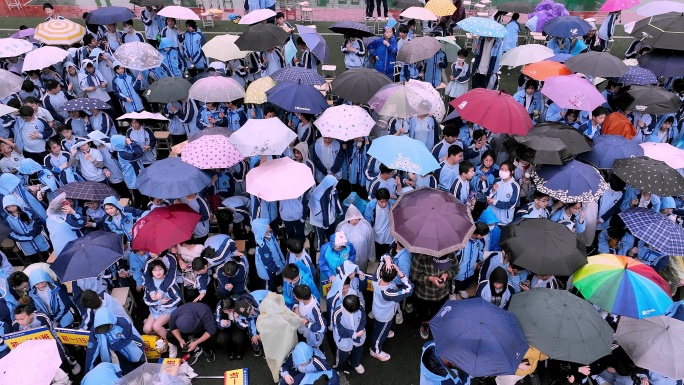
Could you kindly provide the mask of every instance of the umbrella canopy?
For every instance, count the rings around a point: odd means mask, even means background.
[[[624,110],[630,110],[647,114],[664,114],[676,112],[682,102],[677,95],[662,88],[657,86],[646,86],[632,85],[623,88],[613,97],[612,104]]]
[[[36,29],[34,35],[35,39],[48,45],[71,45],[80,42],[86,33],[85,27],[66,19],[61,19],[59,20],[53,20],[39,24]]]
[[[61,63],[68,55],[67,51],[61,48],[50,46],[44,46],[27,53],[24,60],[22,71],[41,70],[57,63]]]
[[[663,162],[646,157],[638,157],[615,160],[613,173],[634,188],[647,192],[662,196],[669,196],[678,195],[684,193],[684,178],[674,169]]]
[[[210,77],[203,78],[194,83],[189,90],[188,98],[204,102],[229,102],[246,97],[245,96],[245,90],[238,82],[231,78],[219,76],[208,76]]]
[[[365,68],[355,68],[344,72],[333,80],[331,84],[334,93],[345,100],[355,103],[365,104],[383,87],[393,82],[385,75],[373,69]]]
[[[439,168],[439,164],[422,142],[412,139],[405,135],[400,136],[388,135],[382,137],[376,138],[372,143],[368,153],[390,169],[401,170],[413,173],[419,175],[425,175]]]
[[[543,164],[548,165],[561,165],[566,162],[571,160],[573,157],[568,151],[564,143],[558,138],[542,137],[534,135],[523,136],[515,135],[507,140],[503,143],[512,158],[517,158],[539,165]]]
[[[459,368],[473,377],[479,377],[514,374],[529,347],[519,324],[514,315],[480,298],[462,300],[448,300],[437,314],[429,323],[430,329],[435,339],[435,348],[439,353],[439,357]]]
[[[247,30],[242,33],[235,43],[240,50],[247,51],[263,51],[283,44],[290,36],[285,30],[273,24],[261,23],[249,27]]]
[[[227,128],[214,126],[215,127],[210,127],[200,131],[189,137],[188,142],[192,142],[201,138],[208,135],[220,135],[229,138],[232,134],[234,132]]]
[[[329,137],[340,140],[344,142],[368,135],[376,123],[365,109],[358,106],[340,105],[326,109],[313,123],[318,129],[323,137]]]
[[[437,16],[442,17],[446,16],[450,16],[456,11],[456,7],[451,0],[430,0],[425,6],[425,8],[430,10]]]
[[[402,118],[408,118],[420,115],[429,114],[436,105],[443,102],[438,98],[436,100],[432,93],[417,83],[410,82],[401,84],[395,83],[382,87],[368,102],[369,107],[377,112],[380,116],[388,116]]]
[[[51,268],[63,283],[80,279],[96,277],[103,272],[123,256],[123,241],[121,235],[109,232],[101,231],[94,231],[84,236],[68,242],[51,265]]]
[[[644,149],[634,142],[629,140],[622,136],[618,135],[599,135],[594,139],[593,150],[579,155],[581,159],[600,169],[612,169],[616,160],[626,158],[639,157],[644,156]]]
[[[275,18],[276,12],[272,10],[267,8],[262,8],[264,9],[259,9],[251,11],[245,15],[240,18],[239,24],[246,25],[250,25],[255,24],[270,18]]]
[[[542,30],[549,36],[569,38],[581,37],[587,34],[593,27],[588,22],[577,16],[559,16],[552,19],[545,24]]]
[[[391,3],[391,7],[394,8],[403,10],[412,7],[416,7],[420,8],[424,6],[424,4],[419,0],[398,0]]]
[[[664,316],[657,316],[638,320],[625,317],[620,319],[615,335],[616,340],[638,367],[647,369],[672,379],[684,377],[684,355],[682,351],[684,344],[684,322],[677,319]]]
[[[120,62],[123,67],[134,70],[142,71],[159,67],[163,60],[161,53],[150,44],[141,42],[131,42],[120,45],[114,53],[114,58]]]
[[[25,28],[27,29],[20,30],[10,35],[10,37],[16,39],[20,39],[29,38],[30,41],[33,42],[35,41],[34,36],[35,32],[35,28]]]
[[[270,159],[249,171],[246,176],[247,192],[261,199],[271,202],[292,199],[298,199],[310,189],[315,183],[311,170],[306,164],[300,163],[293,160],[288,157],[282,157],[282,158],[271,160]]]
[[[32,43],[26,40],[17,38],[2,38],[0,41],[0,58],[4,58],[17,57],[31,51],[35,48]]]
[[[441,48],[441,43],[433,37],[427,36],[418,37],[411,40],[404,44],[398,52],[396,59],[398,61],[411,64],[414,63],[432,58]]]
[[[180,6],[173,5],[163,7],[157,14],[166,18],[172,18],[184,20],[200,20],[200,18],[194,11],[189,8],[184,7]]]
[[[666,49],[681,50],[681,36],[684,31],[684,14],[680,12],[670,12],[657,15],[638,21],[635,25],[630,35],[642,40],[648,47]]]
[[[587,263],[586,253],[584,245],[565,225],[542,218],[529,218],[507,226],[503,227],[500,245],[510,257],[512,262],[540,275],[551,275],[568,276]]]
[[[447,62],[454,62],[458,60],[458,51],[462,48],[457,44],[454,36],[449,36],[443,37],[439,36],[434,38],[440,42],[442,51],[444,51],[447,57]]]
[[[297,26],[300,31],[300,36],[304,41],[312,54],[317,58],[323,63],[329,63],[329,48],[326,41],[320,34],[316,33],[301,33],[301,26]]]
[[[550,77],[567,75],[571,75],[574,73],[569,69],[564,64],[547,60],[534,63],[524,66],[522,73],[536,80],[543,81]]]
[[[0,68],[0,98],[5,98],[19,91],[21,88],[23,82],[23,78],[9,71]]]
[[[267,119],[250,119],[237,131],[231,135],[230,140],[244,157],[267,155],[282,155],[290,143],[297,138],[296,133],[284,124],[277,118],[269,118]]]
[[[229,140],[229,138],[222,135],[206,135],[189,143],[182,148],[181,160],[203,170],[229,168],[239,162],[244,158],[238,150]]]
[[[239,35],[233,35],[227,34],[214,37],[205,44],[202,49],[206,56],[224,62],[236,59],[244,59],[251,51],[247,50],[243,51],[236,45],[236,41],[239,37]]]
[[[669,284],[650,267],[633,258],[609,254],[600,254],[588,258],[588,264],[576,271],[573,276],[573,284],[588,301],[611,313],[632,318],[645,318],[664,314],[667,309],[672,303],[669,293]]]
[[[60,110],[67,111],[87,111],[95,109],[102,110],[107,110],[111,108],[111,106],[104,102],[98,99],[92,98],[78,98],[70,100],[61,107]]]
[[[131,246],[132,250],[141,250],[159,254],[170,247],[187,240],[191,238],[195,227],[201,218],[201,215],[196,212],[189,206],[185,204],[176,204],[152,210],[146,215],[140,218],[135,224],[132,230],[132,234],[133,238]]]
[[[347,21],[341,21],[332,24],[329,28],[331,31],[353,37],[362,38],[366,37],[375,36],[368,26],[357,22]]]
[[[500,91],[477,88],[469,91],[450,102],[450,103],[461,116],[465,120],[475,123],[495,133],[499,133],[525,135],[533,125],[532,121],[526,109],[511,96]],[[497,111],[497,114],[489,113],[492,111]]]
[[[592,141],[576,129],[566,124],[555,122],[546,122],[537,124],[529,130],[529,135],[535,135],[545,137],[560,138],[566,146],[569,152],[573,155],[577,155],[592,150]]]
[[[458,22],[457,24],[460,28],[477,36],[484,37],[490,37],[501,38],[505,37],[508,33],[505,27],[491,18],[477,17],[469,17]]]
[[[575,160],[573,160],[561,166],[546,166],[537,170],[532,170],[531,174],[537,190],[565,203],[578,202],[597,202],[609,186],[605,181],[598,170],[592,166]]]
[[[144,95],[149,102],[154,103],[169,103],[188,98],[190,88],[192,85],[188,80],[178,77],[165,77],[152,83],[144,93]]]
[[[553,50],[545,46],[538,44],[526,44],[524,45],[518,46],[506,52],[501,58],[500,62],[502,66],[507,66],[514,67],[539,62],[554,56]]]
[[[102,202],[106,198],[110,196],[115,196],[118,200],[119,196],[118,193],[113,189],[107,185],[102,183],[86,181],[82,181],[80,182],[72,182],[67,184],[55,191],[57,195],[64,193],[67,198],[87,201]]]
[[[572,57],[565,61],[565,65],[572,71],[595,77],[619,77],[627,73],[628,67],[623,61],[607,52],[590,51]]]
[[[600,8],[601,12],[615,12],[625,10],[633,7],[640,4],[640,0],[607,0]]]
[[[637,66],[628,66],[627,72],[616,80],[618,82],[624,85],[646,85],[657,84],[658,82],[656,75],[650,69],[644,68]],[[643,55],[638,58],[640,59],[642,58],[647,55]]]
[[[653,72],[655,75],[667,77],[679,76],[684,70],[684,54],[682,51],[661,49],[654,49],[638,57],[637,59],[640,66]],[[647,83],[651,85],[655,83]]]
[[[499,11],[512,13],[516,13],[525,14],[532,13],[535,9],[534,5],[530,3],[521,1],[508,1],[510,2],[505,2],[497,5],[496,8]]]
[[[684,3],[679,2],[675,1],[652,1],[638,8],[636,13],[641,16],[649,17],[666,13],[671,12],[675,12],[680,13],[684,12]]]
[[[0,104],[0,116],[2,116],[18,111],[18,109],[10,107],[6,105],[2,104]]]
[[[103,7],[97,8],[88,13],[86,19],[86,23],[90,24],[103,25],[119,23],[134,19],[136,18],[135,13],[127,7],[117,6],[107,6]]]
[[[269,102],[278,106],[287,111],[294,112],[305,113],[315,115],[321,112],[327,108],[328,104],[325,98],[320,91],[310,85],[299,82],[289,81],[284,81],[279,83],[266,92],[267,98]]]
[[[272,88],[277,84],[271,77],[267,76],[266,77],[262,77],[253,82],[251,82],[246,91],[245,96],[245,103],[262,104],[267,102],[267,97],[266,92]],[[293,67],[285,67],[288,68],[295,68]]]
[[[163,199],[175,199],[179,197],[184,197],[201,191],[211,183],[211,177],[196,167],[189,164],[176,157],[172,157],[156,161],[141,171],[137,179],[136,186],[140,192],[146,196]]]
[[[321,85],[325,83],[324,77],[314,70],[302,67],[293,66],[291,67],[284,67],[278,70],[271,75],[271,79],[277,82],[286,81],[291,80],[289,81],[299,82],[313,86],[317,85]]]
[[[675,169],[684,168],[684,151],[667,143],[646,142],[639,145],[643,148],[643,155],[652,159],[664,162],[669,166]]]
[[[684,255],[684,229],[680,226],[672,221],[666,216],[647,208],[638,207],[634,207],[618,214],[633,235],[661,253],[668,255]]]
[[[593,84],[585,79],[578,76],[553,76],[546,79],[542,88],[541,93],[556,103],[560,108],[573,109],[583,111],[592,111],[606,102],[606,100]]]
[[[432,84],[427,82],[411,79],[409,79],[408,83],[409,87],[419,86],[428,91],[431,96],[428,100],[431,106],[430,110],[428,114],[435,118],[440,123],[446,114],[446,109],[443,102],[442,95],[436,90]]]
[[[11,384],[17,384],[22,383],[36,385],[48,385],[52,384],[56,373],[62,363],[56,340],[51,339],[49,340],[26,340],[10,351],[0,362],[0,371],[4,383]]]
[[[557,54],[547,59],[547,60],[561,63],[565,63],[569,58],[573,57],[573,55],[560,53],[561,54]]]
[[[589,365],[600,358],[611,354],[611,347],[613,340],[613,330],[590,303],[567,291],[542,288],[536,288],[513,295],[508,311],[514,314],[519,323],[529,344],[553,359]]]
[[[436,21],[440,18],[436,15],[431,10],[424,8],[420,6],[413,6],[406,9],[400,13],[400,16],[409,19],[414,19],[424,21]]]

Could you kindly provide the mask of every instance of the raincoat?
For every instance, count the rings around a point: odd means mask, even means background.
[[[336,232],[342,231],[346,236],[349,243],[354,247],[356,254],[354,262],[359,266],[360,271],[364,272],[367,271],[368,261],[375,259],[375,233],[370,223],[365,219],[360,211],[352,204],[348,207],[344,220],[336,227]],[[350,221],[359,219],[357,225],[352,225]]]

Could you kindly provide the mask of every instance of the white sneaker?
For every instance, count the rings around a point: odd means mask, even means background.
[[[370,355],[375,358],[381,361],[388,361],[391,357],[389,354],[383,351],[379,352],[381,353],[375,353],[371,348],[370,353]]]
[[[396,334],[392,331],[389,331],[388,335],[387,336],[388,339],[390,339],[394,337],[395,335]]]
[[[357,373],[359,374],[363,374],[365,372],[365,368],[360,364],[358,366],[354,368]]]
[[[396,313],[395,318],[395,323],[398,325],[402,324],[404,319],[403,318],[403,314],[401,310],[400,310]]]
[[[463,290],[462,290],[458,292],[461,298],[464,299],[468,299],[469,297],[469,295],[467,291]]]
[[[177,348],[175,345],[171,344],[168,345],[169,358],[176,358],[178,353]]]
[[[372,311],[368,313],[367,317],[371,319],[374,319],[374,315]]]

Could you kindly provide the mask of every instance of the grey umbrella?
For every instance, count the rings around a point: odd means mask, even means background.
[[[289,35],[285,30],[272,24],[265,24],[256,24],[251,26],[244,32],[240,36],[234,43],[243,51],[261,51],[282,45],[288,39]]]
[[[385,75],[373,69],[365,68],[358,68],[345,71],[331,82],[333,93],[347,101],[365,104],[372,98],[374,94],[384,86],[392,83],[391,79]]]
[[[607,52],[602,52],[590,51],[570,58],[565,61],[566,66],[572,71],[595,77],[620,77],[628,71],[628,66],[619,59]]]
[[[515,315],[522,329],[529,344],[553,359],[578,363],[587,365],[602,357],[610,354],[613,337],[613,331],[596,310],[592,304],[566,291],[542,288],[535,288],[513,296],[508,310]]]
[[[166,77],[153,82],[143,94],[149,102],[156,103],[169,103],[188,98],[189,91],[192,85],[189,81],[183,78],[175,77]]]
[[[409,64],[414,63],[431,58],[441,49],[441,43],[433,37],[425,36],[421,37],[415,38],[404,44],[398,52],[396,60],[400,62],[409,63]]]
[[[9,96],[14,93],[20,91],[23,81],[23,79],[19,76],[11,72],[1,69],[0,70],[0,98],[4,98]]]

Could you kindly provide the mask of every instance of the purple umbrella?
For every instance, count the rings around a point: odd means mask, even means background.
[[[126,7],[116,6],[108,6],[95,9],[89,13],[85,21],[89,24],[105,25],[117,23],[135,19],[136,17],[135,13]]]
[[[28,37],[31,42],[35,42],[35,40],[33,37],[35,33],[35,28],[29,28],[18,31],[10,36],[12,38],[20,39]]]
[[[684,72],[684,54],[680,51],[661,49],[655,49],[637,58],[640,67],[646,68],[658,76],[670,77],[679,76]]]
[[[591,111],[606,102],[605,98],[601,94],[592,83],[578,76],[571,75],[567,76],[555,76],[547,78],[541,92],[555,103],[562,108],[574,109],[584,111]]]
[[[463,248],[469,240],[475,229],[469,208],[458,200],[453,194],[430,188],[421,188],[402,195],[393,207],[390,213],[390,222],[391,234],[411,252],[439,257]]]
[[[327,64],[329,60],[329,48],[324,38],[319,34],[312,28],[304,26],[297,25],[299,35],[304,41],[312,54],[322,62]]]

